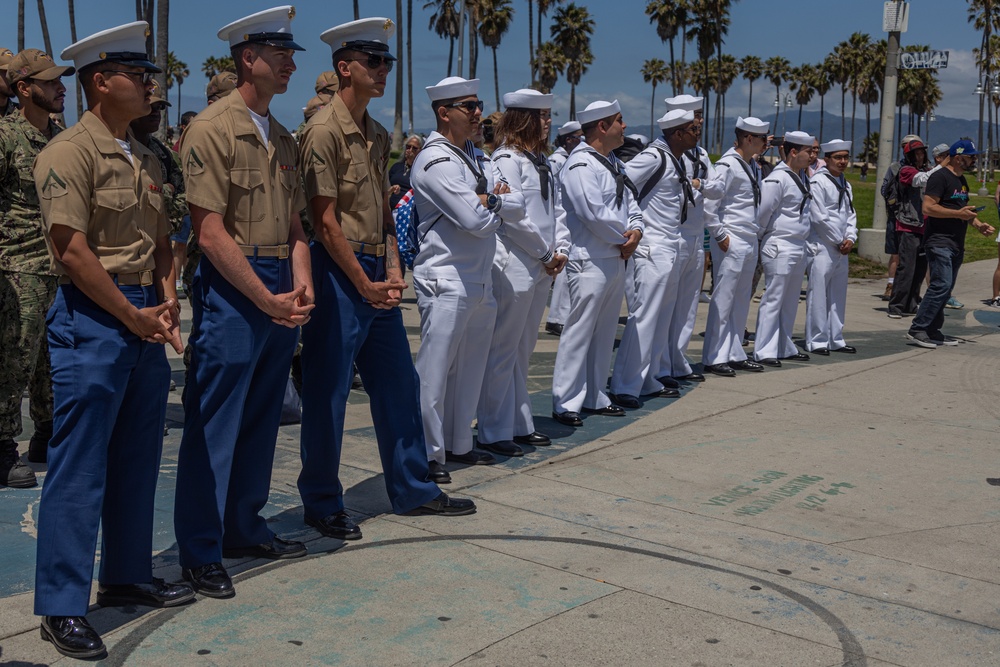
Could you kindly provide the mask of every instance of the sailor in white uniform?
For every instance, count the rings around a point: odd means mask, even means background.
[[[737,121],[735,146],[725,153],[715,164],[717,177],[724,187],[724,197],[706,203],[706,226],[712,240],[711,251],[715,274],[715,285],[709,306],[703,347],[702,362],[706,372],[727,377],[735,376],[735,370],[758,372],[763,370],[763,365],[748,359],[741,343],[751,302],[753,277],[758,257],[758,228],[757,214],[761,197],[761,173],[754,156],[762,152],[767,142],[769,124],[754,117],[745,118],[739,117]]]
[[[634,188],[621,163],[610,152],[623,143],[625,124],[616,101],[595,101],[577,115],[586,137],[569,156],[560,176],[567,225],[572,243],[566,271],[571,301],[571,309],[558,349],[553,377],[553,418],[566,425],[582,426],[579,411],[610,416],[624,416],[624,409],[613,405],[604,393],[624,291],[625,262],[634,252],[642,237],[643,223]]]
[[[411,167],[411,177],[419,223],[418,229],[419,249],[413,267],[413,282],[421,317],[421,344],[415,364],[420,380],[420,399],[428,459],[443,465],[447,460],[471,464],[495,463],[491,454],[473,450],[471,425],[476,413],[486,365],[486,354],[492,335],[496,313],[491,272],[501,215],[519,218],[524,212],[504,194],[507,189],[500,183],[493,193],[487,193],[487,178],[463,150],[466,141],[475,135],[481,119],[482,103],[477,96],[479,81],[450,77],[426,89],[438,123]]]
[[[804,175],[806,167],[812,162],[819,148],[812,148],[814,137],[801,131],[786,132],[783,146],[785,157],[763,181],[761,203],[758,214],[761,261],[765,278],[765,291],[758,312],[754,356],[756,361],[767,366],[777,367],[781,365],[780,360],[807,361],[810,355],[797,351],[791,336],[795,320],[806,265],[805,248],[810,232],[810,205],[812,196],[809,191],[809,182]]]
[[[679,316],[686,320],[688,311],[676,312],[674,306],[680,298],[678,292],[682,274],[677,263],[683,227],[694,204],[695,192],[702,187],[698,179],[688,180],[683,154],[695,146],[698,134],[693,111],[675,110],[668,112],[657,121],[663,134],[626,164],[626,171],[638,190],[644,225],[643,238],[633,257],[633,269],[627,278],[633,280],[633,289],[629,304],[629,314],[616,359],[610,385],[612,402],[624,408],[640,407],[639,395],[679,395],[676,388],[666,388],[657,379],[658,362],[670,343],[667,334],[671,329],[671,318]]]
[[[715,170],[705,150],[697,145],[685,152],[684,160],[687,166],[689,181],[699,180],[701,187],[694,194],[693,204],[688,211],[687,218],[680,228],[681,232],[675,269],[680,273],[677,296],[666,337],[667,343],[655,368],[657,377],[688,381],[704,381],[704,375],[693,371],[685,353],[693,333],[704,271],[705,199],[719,199],[722,195],[722,186],[715,178]],[[702,98],[689,95],[681,95],[665,99],[668,110],[685,110],[694,112],[697,134],[696,141],[700,140],[703,124]],[[670,387],[677,385],[666,379],[665,386]]]
[[[553,278],[551,299],[545,328],[547,333],[560,336],[569,313],[569,293],[566,284],[566,272],[561,272]],[[557,131],[556,148],[549,156],[549,161],[552,173],[556,180],[569,155],[583,139],[583,134],[579,121],[573,120],[563,124]]]
[[[852,142],[838,139],[820,145],[827,164],[812,176],[810,190],[813,197],[810,208],[811,231],[807,246],[809,273],[806,306],[806,347],[811,352],[826,356],[831,352],[855,353],[857,348],[847,345],[843,335],[848,277],[848,256],[857,239],[857,218],[853,203],[853,188],[845,179],[844,172],[849,164]]]
[[[551,444],[548,436],[535,431],[527,382],[530,356],[537,342],[539,326],[548,296],[552,276],[560,273],[568,258],[568,235],[565,231],[565,219],[556,182],[545,154],[551,121],[552,96],[527,88],[503,95],[503,103],[506,110],[496,129],[497,147],[491,155],[494,180],[507,185],[511,192],[504,199],[525,211],[520,219],[507,219],[501,227],[492,269],[493,291],[497,304],[496,322],[490,346],[478,413],[478,443],[480,448],[503,456],[522,456],[520,445],[543,446]]]

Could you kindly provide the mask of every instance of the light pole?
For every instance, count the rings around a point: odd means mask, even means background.
[[[773,105],[776,109],[775,114],[775,125],[777,128],[778,116],[781,113],[781,134],[784,135],[785,131],[785,123],[787,115],[787,109],[793,107],[792,94],[789,92],[783,96],[783,102],[780,93],[776,95]]]
[[[980,158],[980,170],[979,179],[981,184],[978,194],[986,197],[989,193],[986,184],[991,176],[993,166],[992,157],[993,125],[993,108],[992,99],[1000,95],[1000,77],[987,74],[977,84],[973,94],[978,95],[980,99],[979,139],[982,143],[983,125],[983,111],[984,103],[986,108],[987,136],[985,159]]]

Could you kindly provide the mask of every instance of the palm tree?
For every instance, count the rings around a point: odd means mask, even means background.
[[[864,76],[867,63],[866,59],[871,45],[871,38],[867,33],[854,32],[848,40],[849,56],[847,63],[850,74],[850,85],[852,96],[852,116],[850,140],[854,140],[855,132],[856,108],[859,96],[863,86],[861,80]]]
[[[842,41],[835,47],[833,52],[827,56],[828,67],[832,81],[841,87],[841,113],[842,123],[841,138],[846,138],[846,93],[848,85],[850,82],[850,70],[848,64],[850,57],[848,42]]]
[[[401,71],[395,78],[395,98],[394,121],[391,150],[396,151],[402,151],[404,141],[403,130],[403,88],[404,84]],[[403,45],[403,34],[402,30],[403,12],[402,0],[396,0],[395,4],[396,12],[396,54],[402,53]]]
[[[709,62],[716,50],[717,42],[720,37],[720,27],[716,22],[716,8],[717,0],[692,0],[690,4],[693,22],[693,27],[688,30],[687,37],[696,40],[698,55],[703,64],[705,71],[702,80],[705,86],[702,93],[703,97],[703,116],[707,121],[708,117],[709,97],[713,79],[708,72]],[[702,136],[707,141],[710,134],[706,131]]]
[[[667,79],[668,72],[666,63],[663,60],[656,58],[645,60],[641,72],[645,83],[652,84],[652,94],[650,124],[650,137],[655,136],[655,124],[654,126],[656,95],[656,88],[659,83],[663,83]]]
[[[155,64],[163,71],[156,75],[158,83],[163,86],[163,90],[168,90],[167,79],[169,44],[169,18],[170,0],[158,0],[156,10],[156,57]],[[160,131],[165,134],[167,126],[169,125],[168,114],[164,113],[161,117],[161,126]],[[181,112],[180,85],[178,85],[178,119]],[[184,77],[189,76],[189,71],[185,71]],[[72,0],[69,1],[72,6]]]
[[[763,62],[758,56],[752,55],[748,55],[739,61],[739,68],[743,78],[747,79],[750,85],[748,107],[748,116],[752,116],[752,90],[753,82],[758,79],[763,75]]]
[[[231,56],[218,57],[210,56],[202,64],[202,71],[206,76],[206,78],[210,79],[217,74],[225,71],[236,72],[235,64]]]
[[[492,50],[493,58],[493,67],[496,103],[496,108],[500,110],[500,100],[497,55],[497,49],[504,35],[509,29],[513,20],[514,10],[510,0],[481,0],[479,33],[484,45]]]
[[[575,118],[576,107],[575,102],[575,89],[587,68],[594,60],[590,48],[590,39],[593,34],[595,23],[588,10],[573,3],[560,7],[554,15],[550,31],[553,43],[563,52],[567,60],[566,77],[571,86],[570,109],[570,117]]]
[[[681,28],[686,22],[688,7],[687,0],[651,0],[647,5],[645,11],[651,22],[656,25],[656,32],[662,42],[669,43],[669,55],[671,72],[677,72],[674,48],[674,41]],[[679,95],[679,89],[684,77],[678,78],[671,76],[672,95]]]
[[[413,100],[412,35],[413,0],[407,0],[406,41],[406,57],[405,64],[407,83],[408,125],[408,135],[414,134],[413,117]]]
[[[181,89],[183,81],[191,74],[186,63],[178,59],[172,51],[166,53],[166,63],[164,71],[165,77],[164,91],[169,91],[176,82],[178,88],[177,107],[177,124],[180,125],[181,109]]]
[[[359,0],[353,0],[353,10],[354,20],[359,20],[360,18],[359,4]]]
[[[801,66],[793,69],[792,78],[790,82],[790,86],[796,93],[795,99],[799,107],[798,120],[796,129],[801,130],[802,117],[803,107],[809,104],[815,91],[813,87],[813,81],[815,77],[815,68],[809,64],[805,64]]]
[[[820,97],[820,120],[819,139],[822,143],[824,132],[825,110],[825,96],[832,87],[834,82],[833,75],[833,66],[831,62],[831,56],[828,56],[823,62],[815,66],[815,76],[812,83],[813,87]]]
[[[790,63],[787,58],[779,56],[773,56],[765,61],[763,70],[765,78],[776,87],[776,99],[780,105],[776,109],[775,115],[774,128],[777,129],[778,125],[778,114],[781,110],[780,103],[780,85],[789,78],[790,70]]]
[[[24,50],[25,34],[25,0],[18,0],[17,50],[19,52]]]
[[[563,4],[563,0],[536,0],[538,12],[536,28],[537,32],[537,42],[540,46],[542,42],[543,24],[545,18],[551,9]],[[529,13],[530,11],[530,2],[529,4]]]
[[[720,61],[716,63],[717,75],[714,82],[714,86],[717,96],[717,101],[721,100],[721,103],[717,103],[716,126],[716,142],[715,153],[722,153],[723,130],[726,115],[725,104],[725,98],[728,91],[739,75],[740,71],[735,57],[730,54],[723,54]]]
[[[537,73],[535,65],[535,50],[533,18],[534,7],[533,6],[533,0],[528,0],[528,26],[529,48],[529,59],[530,77],[533,88],[537,81]],[[539,38],[539,46],[541,46],[540,37]]]
[[[136,18],[137,21],[144,21],[148,24],[150,31],[146,36],[146,53],[151,55],[155,58],[155,47],[152,29],[154,25],[153,15],[154,11],[154,0],[135,0]]]
[[[76,43],[77,39],[75,16],[75,0],[68,0],[68,16],[70,24],[71,43]],[[76,92],[77,116],[78,121],[83,116],[83,99],[81,83],[79,77],[74,77]]]
[[[46,53],[51,54],[53,53],[49,32],[47,24],[47,20],[44,5],[44,0],[37,0],[37,4],[41,30],[43,37],[43,41]]]
[[[683,62],[678,61],[672,65],[667,64],[667,79],[673,83],[672,90],[682,92],[688,79],[689,71]]]
[[[429,29],[434,31],[440,38],[449,40],[449,52],[447,72],[447,77],[452,75],[455,41],[458,37],[459,23],[459,16],[453,0],[430,0],[424,4],[423,9],[435,9],[429,20]]]
[[[540,45],[532,62],[533,69],[537,72],[538,79],[537,84],[540,91],[548,94],[554,88],[559,76],[563,74],[568,64],[567,58],[561,49],[551,40]]]

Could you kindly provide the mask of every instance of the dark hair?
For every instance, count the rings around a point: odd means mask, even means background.
[[[515,148],[522,152],[530,152],[538,154],[547,152],[548,144],[546,137],[542,136],[542,123],[540,110],[534,109],[508,108],[495,126],[496,144]]]
[[[249,49],[257,56],[259,56],[264,45],[252,42],[245,42],[243,43],[231,48],[230,53],[234,64],[236,76],[240,77],[242,68],[242,54],[245,49]]]
[[[181,116],[180,125],[183,127],[190,123],[193,118],[196,117],[197,113],[193,111],[186,111]]]
[[[617,111],[616,113],[610,115],[581,125],[581,128],[585,135],[597,127],[599,123],[604,122],[610,126],[618,115]]]

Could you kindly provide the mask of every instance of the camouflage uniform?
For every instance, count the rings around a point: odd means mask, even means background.
[[[0,119],[0,440],[13,439],[21,433],[21,399],[25,386],[29,387],[31,417],[38,430],[49,430],[52,419],[52,395],[45,318],[56,291],[56,279],[49,271],[49,256],[43,235],[40,209],[32,169],[35,157],[48,142],[47,138],[26,120],[20,112]],[[50,131],[54,137],[61,129],[50,120]]]
[[[148,138],[147,146],[159,161],[164,175],[164,187],[167,215],[173,233],[177,233],[181,228],[183,217],[188,214],[184,189],[183,175],[178,155],[153,135]]]

